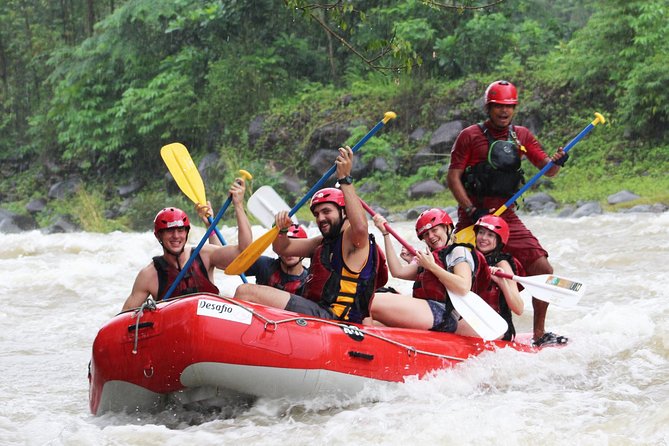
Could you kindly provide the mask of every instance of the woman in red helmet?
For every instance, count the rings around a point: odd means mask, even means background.
[[[190,220],[185,212],[175,207],[161,209],[154,219],[154,235],[162,247],[164,254],[153,258],[152,262],[141,270],[137,275],[130,294],[123,305],[123,310],[139,307],[150,294],[156,301],[162,298],[190,257],[193,248],[186,248],[190,226]],[[217,294],[219,289],[213,284],[214,268],[223,269],[252,242],[251,228],[245,212],[243,203],[245,188],[244,178],[237,178],[230,189],[238,226],[238,245],[217,246],[212,244],[203,245],[198,255],[188,271],[175,290],[173,296],[177,296],[197,292],[209,292]]]
[[[524,307],[524,302],[520,296],[517,284],[511,280],[495,276],[494,273],[497,269],[510,274],[522,275],[522,265],[509,254],[502,252],[502,248],[508,241],[510,233],[508,225],[501,217],[492,215],[485,215],[476,222],[474,228],[476,235],[476,244],[479,266],[472,290],[482,298],[506,320],[509,328],[502,339],[511,340],[516,334],[512,319],[512,312],[518,315],[522,314]]]
[[[486,88],[484,109],[487,116],[486,121],[466,128],[459,134],[452,148],[447,178],[448,186],[459,205],[456,232],[472,225],[481,217],[500,207],[518,190],[524,180],[519,161],[524,156],[539,170],[551,161],[553,165],[545,174],[550,177],[556,175],[569,157],[560,147],[553,156],[548,156],[529,128],[512,124],[518,102],[518,92],[513,84],[503,79],[492,83]],[[504,249],[518,259],[529,275],[551,274],[553,270],[547,258],[548,253],[515,213],[513,205],[501,215],[510,227],[510,238]],[[567,343],[567,338],[545,331],[545,320],[548,304],[533,298],[534,316],[534,344],[538,345]]]
[[[371,306],[371,316],[375,322],[390,326],[448,332],[472,336],[477,336],[470,326],[455,312],[449,296],[449,291],[461,295],[467,294],[472,286],[476,263],[471,251],[464,246],[451,244],[454,228],[453,221],[445,210],[433,208],[421,213],[416,222],[416,234],[427,246],[428,252],[417,251],[416,263],[402,264],[385,227],[386,220],[379,213],[372,219],[384,237],[386,253],[389,269],[393,277],[414,281],[412,296],[390,293],[376,293]]]

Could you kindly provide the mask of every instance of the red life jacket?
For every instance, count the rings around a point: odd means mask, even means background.
[[[184,276],[177,286],[172,295],[173,297],[200,292],[206,292],[214,294],[219,294],[219,290],[210,280],[206,269],[199,253]],[[167,263],[163,256],[158,256],[153,258],[153,263],[158,275],[158,283],[159,283],[157,300],[161,300],[180,272],[176,267]]]
[[[509,254],[495,252],[486,256],[478,250],[475,250],[479,261],[480,267],[477,272],[472,291],[477,294],[505,319],[508,325],[508,329],[502,340],[511,340],[516,333],[512,320],[512,313],[500,289],[492,279],[488,266],[496,266],[500,261],[505,260],[509,263],[512,269],[513,273],[517,275],[522,268],[519,261]]]
[[[304,285],[309,274],[307,268],[303,269],[302,273],[298,276],[286,274],[281,268],[280,263],[280,259],[276,259],[272,264],[271,271],[268,281],[265,285],[271,286],[278,289],[286,291],[292,294],[302,295]]]
[[[450,303],[450,299],[447,299],[448,295],[447,289],[439,279],[431,272],[419,267],[417,276],[414,283],[413,290],[413,297],[423,299]],[[447,269],[446,258],[449,253],[458,246],[463,246],[472,251],[476,251],[471,244],[460,244],[457,243],[431,251],[435,261],[442,269]],[[475,268],[472,272],[472,282],[474,279],[474,272],[479,269],[478,264],[477,257],[473,255]]]
[[[369,303],[376,289],[386,284],[388,277],[388,272],[385,256],[376,243],[373,235],[369,234],[369,255],[367,261],[359,273],[355,273],[346,266],[343,260],[342,245],[342,234],[335,239],[324,239],[312,256],[307,281],[305,285],[304,297],[311,300],[328,309],[340,320],[349,321],[359,323],[369,315]]]

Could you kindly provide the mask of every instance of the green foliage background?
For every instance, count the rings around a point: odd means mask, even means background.
[[[21,213],[29,200],[44,197],[53,183],[75,175],[84,178],[85,187],[74,197],[63,202],[50,201],[39,220],[44,225],[57,213],[69,213],[87,230],[144,229],[157,209],[168,202],[191,207],[176,189],[167,187],[159,147],[178,140],[186,145],[196,160],[211,152],[221,154],[217,169],[208,176],[208,197],[215,203],[224,201],[228,185],[239,167],[254,172],[257,184],[278,184],[282,172],[267,167],[274,160],[290,160],[297,175],[306,173],[305,149],[315,128],[334,122],[348,125],[352,144],[390,109],[399,117],[365,146],[363,157],[386,156],[405,164],[426,142],[411,142],[407,136],[418,127],[433,130],[451,118],[474,122],[482,119],[480,98],[487,83],[499,78],[509,79],[522,89],[517,122],[541,122],[539,137],[549,152],[566,143],[600,111],[609,122],[582,142],[549,192],[563,203],[600,199],[625,188],[644,196],[639,202],[669,202],[667,167],[669,159],[669,72],[666,68],[669,51],[669,9],[665,0],[514,0],[479,9],[485,2],[465,0],[450,8],[431,1],[406,0],[333,3],[331,8],[320,8],[305,1],[172,0],[90,1],[7,0],[0,5],[0,159],[2,207]],[[377,186],[367,198],[392,209],[412,205],[403,191],[413,182],[430,178],[443,182],[443,159],[412,174],[377,172],[359,180]],[[105,218],[108,210],[122,206],[115,188],[139,179],[145,184],[116,218]],[[250,121],[264,117],[264,139],[250,147],[248,133]],[[454,202],[448,192],[430,201],[444,205]]]

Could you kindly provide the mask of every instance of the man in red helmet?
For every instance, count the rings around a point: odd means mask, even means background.
[[[369,234],[366,215],[357,195],[350,175],[353,164],[353,153],[350,147],[340,148],[336,162],[336,175],[341,189],[331,188],[322,189],[314,194],[310,207],[320,231],[321,236],[305,239],[288,238],[287,233],[292,223],[287,211],[277,213],[275,221],[281,232],[273,244],[274,251],[281,256],[311,257],[309,276],[302,296],[262,285],[242,284],[237,289],[234,297],[316,317],[361,323],[369,314],[369,304],[375,289],[385,284],[387,280],[387,267],[381,251],[377,246],[373,236]]]
[[[154,235],[162,247],[164,254],[153,258],[152,262],[141,270],[137,275],[130,294],[123,305],[123,311],[140,306],[150,294],[156,300],[161,300],[191,256],[193,248],[186,248],[190,226],[190,221],[186,213],[178,208],[170,207],[159,211],[154,220]],[[219,246],[205,243],[172,295],[176,296],[198,292],[209,292],[218,294],[219,290],[213,283],[214,268],[223,269],[252,242],[252,234],[250,225],[244,210],[243,200],[245,189],[244,179],[237,178],[230,189],[237,220],[238,232],[238,245]]]
[[[301,294],[308,275],[308,269],[303,266],[303,258],[295,256],[279,256],[278,258],[262,255],[243,273],[247,277],[256,277],[255,284],[266,285],[300,295]],[[206,205],[200,204],[196,204],[195,209],[198,214],[206,226],[209,227],[209,221],[208,217],[213,216],[213,212],[209,201]],[[307,238],[306,230],[300,224],[293,224],[288,230],[287,237],[292,238]],[[209,240],[210,244],[221,246],[221,243],[213,232]]]
[[[293,294],[302,295],[304,290],[303,289],[309,274],[308,269],[303,266],[303,257],[295,256],[280,255],[277,259],[269,256],[262,256],[244,273],[248,277],[254,276],[256,279],[255,283],[261,285],[265,285],[289,292]],[[305,230],[300,224],[294,224],[290,226],[285,234],[287,238],[304,239],[308,238]]]
[[[481,217],[496,210],[522,186],[523,175],[520,165],[521,157],[525,157],[540,170],[551,160],[554,165],[546,172],[546,176],[555,176],[568,159],[568,155],[560,148],[550,158],[532,133],[525,127],[511,124],[518,101],[517,88],[508,81],[500,80],[490,84],[486,90],[484,109],[488,117],[485,122],[469,126],[461,132],[453,145],[447,179],[448,186],[459,205],[456,232],[472,225]],[[519,260],[528,275],[552,274],[553,270],[547,258],[548,253],[517,216],[512,206],[501,215],[510,227],[510,238],[504,250]],[[567,338],[545,331],[545,320],[548,303],[533,298],[534,316],[534,345],[562,344],[567,342]]]

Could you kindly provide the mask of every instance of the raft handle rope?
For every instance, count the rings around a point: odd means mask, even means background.
[[[135,333],[134,340],[134,344],[132,354],[136,355],[138,352],[138,343],[139,331],[140,325],[145,325],[140,323],[140,320],[144,312],[144,308],[150,311],[156,311],[156,302],[149,296],[145,301],[139,308],[136,312],[136,319],[134,331]]]
[[[340,322],[312,317],[307,317],[303,315],[275,321],[267,318],[248,307],[242,304],[239,300],[223,296],[215,296],[231,304],[236,305],[244,309],[263,322],[266,329],[270,326],[273,326],[273,331],[277,330],[279,325],[287,323],[294,322],[302,326],[303,321],[309,321],[336,326],[343,329],[349,325]],[[427,351],[419,350],[413,346],[407,345],[372,332],[366,331],[361,327],[355,327],[367,336],[375,338],[407,350],[408,356],[414,356],[420,354],[461,362],[466,360],[467,358],[458,357],[449,355],[445,355]]]

